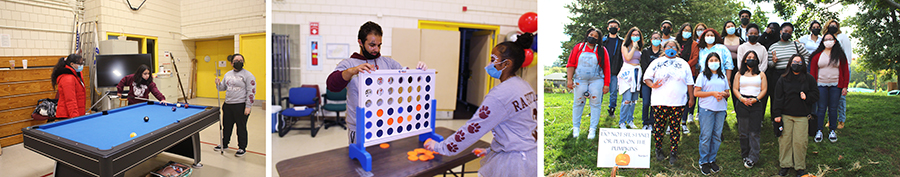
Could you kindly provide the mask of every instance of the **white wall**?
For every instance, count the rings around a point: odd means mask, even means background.
[[[45,4],[32,1],[0,1],[0,34],[5,34],[10,35],[11,41],[11,47],[0,47],[0,56],[40,56],[55,55],[62,56],[71,53],[74,19],[75,17],[71,6],[55,5]]]
[[[388,0],[376,1],[354,0],[277,0],[272,2],[272,24],[297,24],[301,26],[300,33],[290,35],[300,35],[300,57],[307,58],[310,52],[308,46],[304,44],[309,36],[309,22],[319,22],[320,35],[323,43],[349,43],[351,52],[358,52],[357,35],[360,26],[367,21],[374,21],[382,27],[384,32],[382,50],[382,55],[390,56],[393,49],[391,38],[392,28],[418,28],[418,20],[424,20],[445,21],[480,24],[497,25],[501,27],[500,32],[501,38],[511,31],[517,31],[517,20],[524,12],[537,12],[537,0],[466,0],[462,1],[452,0],[436,0],[432,1],[414,0]],[[323,55],[318,61],[324,66],[322,71],[314,71],[306,70],[306,64],[294,59],[291,64],[294,70],[300,70],[292,73],[293,81],[291,87],[298,87],[302,84],[318,84],[324,91],[327,77],[334,69],[340,59],[325,59]],[[469,7],[467,12],[462,11],[463,6]]]
[[[181,6],[182,32],[188,38],[194,39],[211,38],[241,34],[265,32],[265,2],[262,0],[218,0],[214,1],[204,0],[181,0]],[[235,41],[239,41],[236,37]]]

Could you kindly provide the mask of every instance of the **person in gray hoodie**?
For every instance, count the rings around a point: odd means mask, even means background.
[[[217,78],[215,82],[218,91],[226,91],[225,103],[221,107],[222,112],[223,132],[222,143],[214,148],[215,151],[221,151],[228,148],[232,130],[235,124],[237,125],[238,146],[239,148],[234,155],[240,157],[246,153],[247,141],[247,124],[249,115],[251,111],[251,107],[254,102],[256,87],[256,80],[253,74],[243,68],[244,64],[244,57],[240,54],[229,55],[227,59],[232,65],[234,70],[229,71],[224,75],[224,79],[221,81]]]

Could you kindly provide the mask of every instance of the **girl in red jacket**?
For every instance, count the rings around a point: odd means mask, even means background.
[[[55,66],[52,73],[51,78],[52,85],[56,88],[57,92],[58,102],[56,113],[56,118],[71,118],[85,115],[86,111],[86,96],[84,83],[81,72],[83,68],[84,60],[80,55],[75,54],[71,54],[66,57],[60,58],[58,62]],[[53,118],[49,121],[52,122]]]
[[[128,92],[128,104],[131,105],[138,103],[143,103],[147,101],[135,99],[137,98],[148,99],[151,92],[161,103],[166,103],[166,99],[164,95],[159,91],[151,76],[150,72],[150,68],[146,65],[141,65],[135,72],[134,74],[128,75],[121,79],[117,86],[117,96],[121,98],[121,94],[125,86],[129,86],[130,88]]]

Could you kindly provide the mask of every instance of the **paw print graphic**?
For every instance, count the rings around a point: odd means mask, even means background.
[[[461,141],[465,140],[465,133],[461,130],[456,133],[455,134],[455,140],[458,142],[463,142]]]
[[[452,143],[447,144],[446,147],[447,145],[447,150],[451,152],[455,152],[454,153],[458,151],[458,148],[456,144],[451,142]]]
[[[481,127],[478,123],[472,123],[474,124],[470,124],[467,129],[468,129],[469,134],[470,133],[475,133],[479,132],[479,131]]]
[[[491,112],[487,106],[482,106],[482,108],[478,111],[480,112],[479,115],[480,118],[485,119],[491,114]]]

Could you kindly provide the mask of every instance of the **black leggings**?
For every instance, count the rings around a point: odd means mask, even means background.
[[[222,105],[223,128],[223,146],[227,147],[229,143],[234,125],[236,123],[237,127],[238,145],[239,149],[246,149],[247,143],[247,124],[249,115],[244,114],[245,107],[246,103],[234,104],[226,104],[228,103]]]

